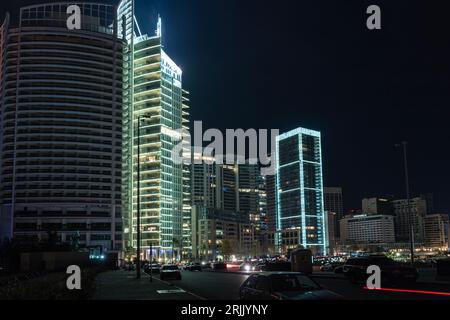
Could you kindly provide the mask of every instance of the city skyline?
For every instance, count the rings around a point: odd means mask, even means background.
[[[367,1],[339,3],[303,3],[285,0],[272,2],[225,0],[192,2],[177,0],[131,0],[83,1],[20,0],[0,7],[0,299],[113,300],[224,300],[373,300],[450,297],[450,223],[446,156],[450,71],[450,46],[425,34],[440,24],[430,9],[416,2],[372,5]],[[415,20],[413,31],[405,22]],[[413,19],[404,14],[420,14]]]
[[[450,206],[447,183],[440,178],[449,172],[444,160],[448,151],[442,149],[443,155],[435,160],[439,163],[430,170],[423,170],[421,165],[426,159],[426,155],[446,143],[445,120],[448,115],[447,96],[443,91],[450,81],[436,65],[449,70],[448,55],[442,54],[450,50],[445,44],[433,44],[430,51],[424,51],[424,46],[432,41],[423,37],[432,31],[433,39],[440,38],[439,19],[431,19],[431,9],[417,3],[406,5],[405,1],[380,3],[385,9],[385,28],[374,34],[365,29],[363,10],[365,2],[354,4],[296,4],[282,1],[276,5],[278,15],[252,1],[237,5],[236,1],[198,2],[194,7],[183,1],[137,1],[138,10],[137,15],[144,33],[153,31],[158,13],[164,18],[167,45],[174,59],[190,76],[185,79],[185,87],[191,91],[191,99],[195,107],[191,111],[191,121],[203,120],[206,128],[278,128],[283,133],[300,125],[323,132],[324,164],[324,186],[342,186],[346,193],[346,208],[352,208],[358,205],[360,198],[377,194],[390,194],[404,196],[401,152],[393,146],[404,139],[409,141],[411,189],[414,194],[434,192],[437,210],[447,212]],[[262,69],[285,78],[288,92],[299,88],[302,92],[300,101],[288,96],[280,99],[269,91],[264,99],[257,93],[269,87],[281,89]],[[264,44],[264,40],[279,36],[284,45],[277,50],[285,63],[265,62],[257,54],[258,50],[273,53],[274,48]],[[407,17],[420,11],[423,16],[415,38],[409,34]],[[396,97],[380,85],[386,77],[402,98]],[[234,93],[240,103],[235,105],[225,94],[236,81]],[[240,78],[235,78],[231,66],[239,60],[243,61],[239,70]],[[23,4],[37,1],[18,1],[1,9],[14,10]],[[416,70],[410,70],[402,60],[406,55]],[[426,55],[432,68],[426,69],[421,56]],[[441,81],[432,87],[430,80],[437,77]],[[421,113],[422,106],[429,106],[427,115]],[[326,25],[316,25],[319,20],[328,20]],[[328,75],[320,78],[314,75],[320,72]],[[342,25],[342,31],[331,26]],[[231,115],[239,111],[239,119]],[[386,47],[392,48],[389,52],[380,48]],[[418,75],[411,79],[410,73]],[[354,88],[350,92],[345,86]],[[247,15],[253,9],[255,14]],[[119,1],[106,1],[115,4]],[[271,111],[274,104],[278,107]]]

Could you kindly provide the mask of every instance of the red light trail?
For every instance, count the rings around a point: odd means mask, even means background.
[[[378,291],[398,292],[405,293],[409,293],[426,294],[433,295],[450,296],[450,292],[427,291],[423,290],[414,290],[406,289],[386,288],[382,288],[370,289],[366,286],[362,289]]]

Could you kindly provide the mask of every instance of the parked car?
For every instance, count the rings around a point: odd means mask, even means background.
[[[223,262],[213,262],[212,264],[211,262],[211,266],[213,270],[227,270],[227,264]]]
[[[149,274],[151,269],[152,274],[156,274],[160,273],[161,264],[157,264],[153,263],[155,264],[146,264],[145,268],[144,266],[144,271]]]
[[[341,265],[334,268],[334,273],[341,274],[343,273],[343,265]]]
[[[279,261],[277,262],[270,262],[260,263],[255,266],[255,271],[290,271],[292,270],[291,263],[287,261]]]
[[[403,282],[414,283],[418,277],[418,273],[416,268],[404,263],[397,262],[385,256],[375,256],[370,256],[354,258],[349,258],[343,267],[343,274],[353,283],[365,282],[370,275],[367,272],[367,268],[371,265],[376,265],[380,267],[381,273],[381,279],[382,283],[399,283]]]
[[[185,266],[185,270],[192,271],[202,271],[202,265],[199,263],[189,263]]]
[[[340,300],[344,298],[341,295],[323,288],[317,283],[305,274],[296,272],[263,272],[253,274],[240,286],[239,296],[241,300]]]
[[[212,269],[211,263],[204,261],[201,264],[202,270],[208,270]]]
[[[342,267],[342,263],[326,263],[320,267],[320,271],[325,272],[334,272],[336,268]]]
[[[239,269],[241,271],[245,271],[247,272],[256,270],[255,269],[255,265],[250,262],[244,262],[240,264]]]
[[[181,280],[182,278],[180,270],[178,266],[173,264],[166,264],[168,265],[163,265],[160,269],[160,279],[163,280],[172,279]]]
[[[332,272],[334,269],[334,265],[329,263],[325,264],[321,266],[320,267],[320,271],[325,272]]]

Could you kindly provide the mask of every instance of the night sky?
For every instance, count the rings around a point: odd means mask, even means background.
[[[163,39],[165,50],[183,70],[183,86],[191,92],[191,120],[203,120],[203,128],[279,128],[282,133],[300,126],[321,131],[323,138],[324,184],[328,186],[343,186],[345,208],[359,208],[363,196],[390,194],[404,197],[403,153],[393,145],[403,140],[408,140],[409,166],[412,193],[434,192],[436,212],[450,212],[449,122],[450,118],[450,29],[447,5],[442,1],[413,1],[409,0],[381,1],[321,1],[201,0],[136,0],[141,28],[153,34],[157,12],[163,17]],[[366,27],[366,7],[372,4],[380,5],[382,14],[382,30],[369,31]],[[14,1],[0,3],[0,14],[27,4],[40,1]]]

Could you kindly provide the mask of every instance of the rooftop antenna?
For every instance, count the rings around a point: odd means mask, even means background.
[[[162,35],[162,21],[160,16],[158,13],[158,17],[157,28],[155,32],[156,34],[156,36],[161,37]]]
[[[139,34],[138,36],[142,36],[142,34],[137,20],[135,15],[133,15],[135,25],[136,25],[137,30]]]

